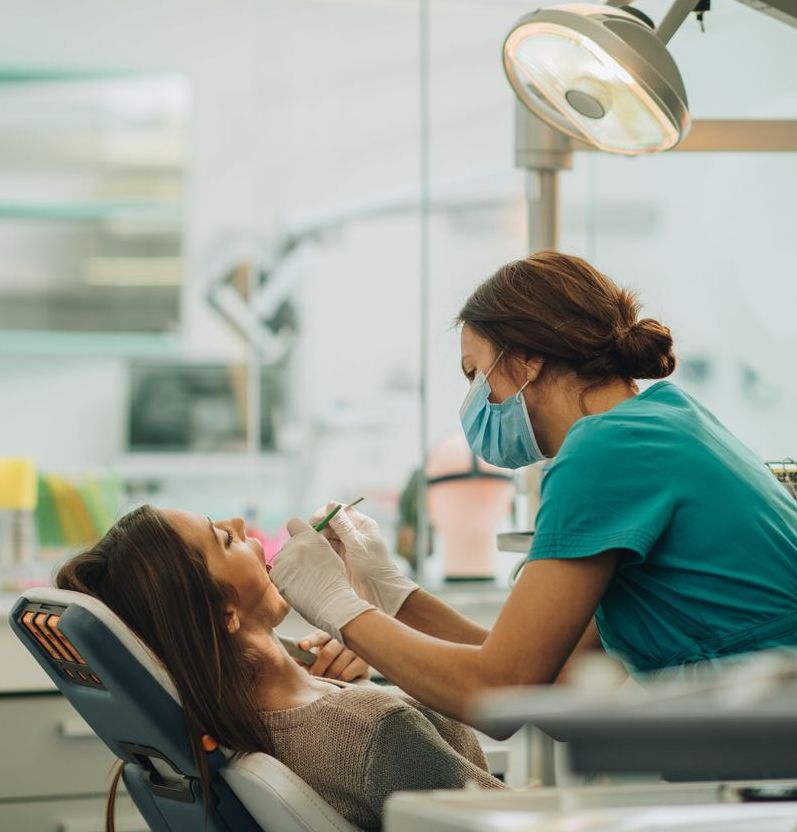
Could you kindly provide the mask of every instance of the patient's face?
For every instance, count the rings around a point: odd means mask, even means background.
[[[190,546],[203,552],[210,572],[216,578],[233,586],[238,594],[240,602],[238,614],[243,624],[256,622],[273,628],[281,622],[290,610],[290,606],[270,580],[262,546],[256,538],[246,536],[246,529],[244,519],[213,520],[195,513],[174,509],[163,509],[162,513],[180,535]]]

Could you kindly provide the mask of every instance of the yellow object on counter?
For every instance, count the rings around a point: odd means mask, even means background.
[[[0,509],[21,510],[34,510],[37,503],[37,478],[36,465],[32,459],[24,458],[0,458]]]
[[[41,474],[38,479],[38,504],[36,512],[36,521],[39,544],[44,548],[73,547],[92,543],[99,539],[115,521],[121,497],[121,485],[116,477],[70,477],[54,474]]]
[[[83,544],[98,536],[92,522],[91,518],[78,490],[73,483],[64,477],[53,475],[47,475],[47,480],[54,497],[57,514],[65,543],[70,546],[74,546]]]

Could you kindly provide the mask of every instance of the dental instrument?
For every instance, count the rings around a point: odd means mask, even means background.
[[[316,654],[304,649],[299,646],[299,642],[293,638],[281,635],[277,636],[291,658],[296,659],[310,666],[314,664],[317,658]]]
[[[326,528],[332,518],[343,508],[348,509],[355,506],[364,500],[362,496],[346,506],[339,504],[314,526],[314,529],[319,532]]]

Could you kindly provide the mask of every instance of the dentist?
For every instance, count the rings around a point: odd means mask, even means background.
[[[582,259],[553,252],[542,252],[505,266],[476,289],[460,312],[462,369],[471,386],[459,414],[473,452],[495,465],[512,468],[555,457],[544,477],[535,536],[527,564],[491,631],[481,628],[399,573],[373,520],[355,511],[337,513],[329,540],[299,518],[289,521],[290,538],[270,576],[290,603],[309,621],[336,637],[405,691],[437,711],[467,722],[469,699],[493,687],[553,683],[573,654],[595,644],[622,658],[632,672],[647,672],[797,642],[797,504],[760,461],[695,399],[665,380],[639,392],[635,379],[664,379],[675,367],[670,330],[651,318],[638,319],[637,300]]]

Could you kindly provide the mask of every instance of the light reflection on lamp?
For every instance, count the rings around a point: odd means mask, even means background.
[[[521,18],[506,39],[504,46],[504,68],[514,91],[526,107],[557,129],[604,151],[633,155],[656,152],[674,147],[688,132],[690,123],[684,86],[675,63],[649,24],[639,16],[619,8],[583,3],[547,7]]]

